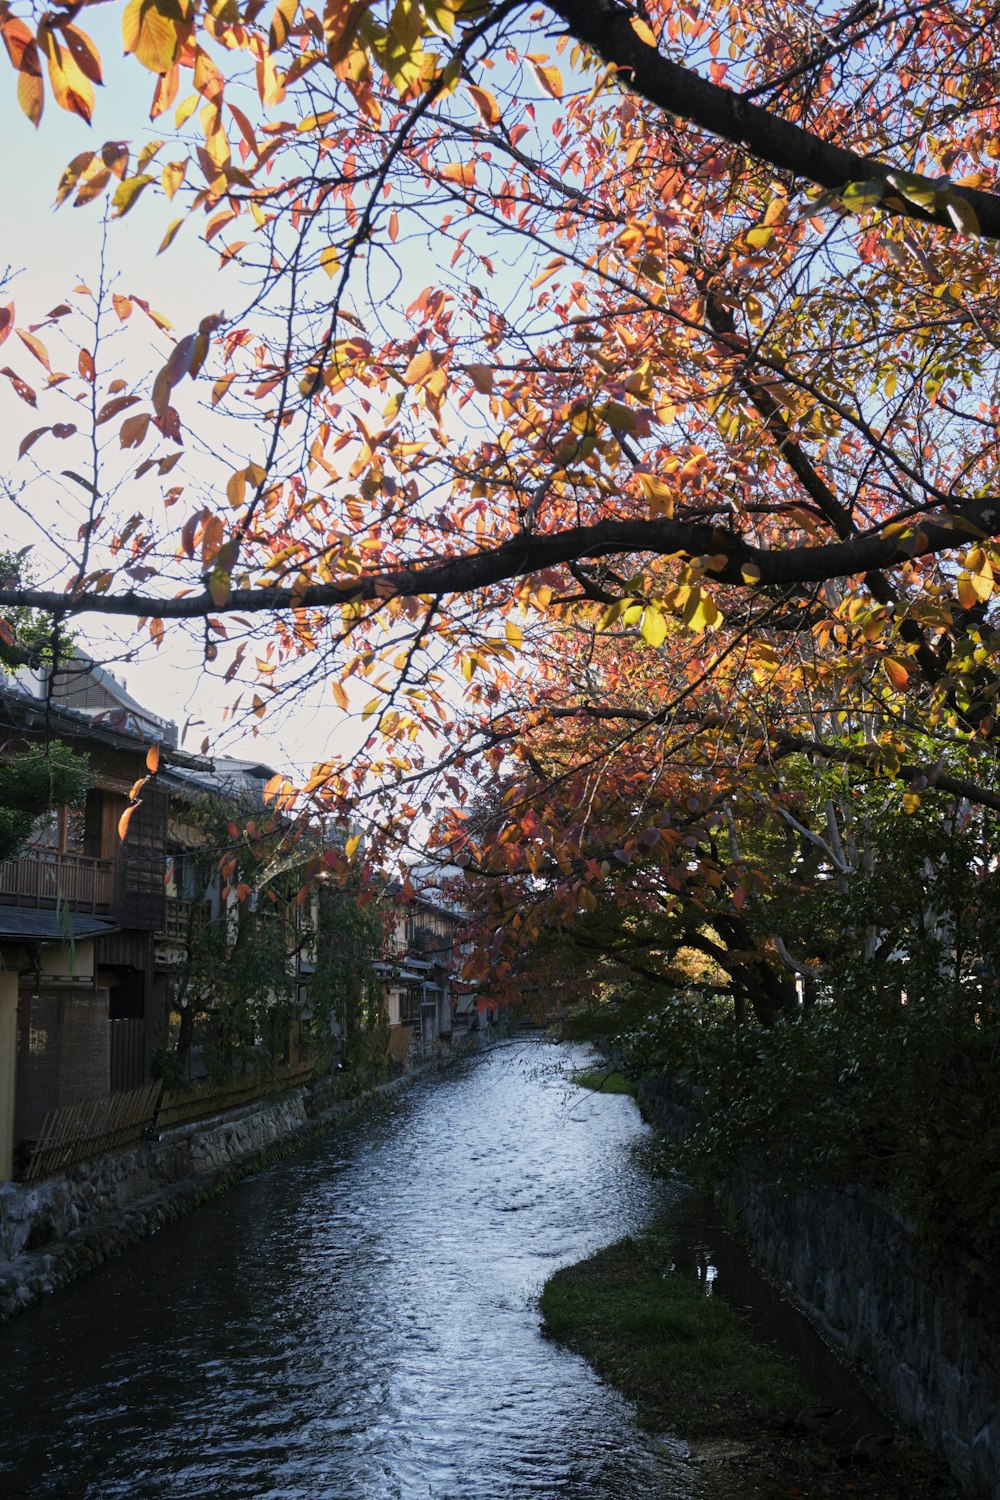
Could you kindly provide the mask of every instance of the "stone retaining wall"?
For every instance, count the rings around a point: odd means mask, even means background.
[[[871,1374],[878,1388],[904,1424],[918,1430],[925,1443],[945,1457],[956,1479],[970,1494],[1000,1500],[1000,1294],[975,1271],[955,1261],[939,1260],[923,1250],[909,1226],[872,1194],[851,1188],[795,1192],[776,1184],[740,1181],[729,1183],[724,1196],[743,1222],[752,1249],[836,1344]],[[689,1098],[676,1095],[659,1080],[640,1091],[648,1118],[675,1138],[683,1137],[691,1121]]]
[[[334,1076],[209,1120],[164,1132],[160,1139],[74,1166],[65,1175],[30,1184],[0,1184],[0,1321],[9,1316],[219,1192],[300,1146],[311,1136],[367,1108],[426,1069],[416,1069],[399,1078],[344,1098],[346,1079]]]

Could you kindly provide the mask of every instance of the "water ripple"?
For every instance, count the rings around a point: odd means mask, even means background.
[[[579,1048],[511,1045],[443,1079],[419,1082],[384,1116],[367,1119],[257,1176],[0,1331],[0,1492],[76,1500],[421,1500],[655,1500],[686,1495],[682,1468],[669,1444],[651,1441],[635,1428],[628,1404],[602,1385],[584,1362],[541,1337],[535,1297],[551,1271],[644,1224],[662,1207],[663,1190],[644,1176],[631,1151],[645,1130],[627,1097],[583,1095],[568,1075],[583,1060]]]

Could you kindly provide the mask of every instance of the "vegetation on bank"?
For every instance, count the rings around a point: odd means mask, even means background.
[[[762,826],[740,849],[764,873],[740,899],[738,984],[706,950],[720,948],[727,927],[720,908],[671,898],[669,914],[625,904],[585,916],[560,933],[553,951],[568,972],[584,979],[587,999],[564,1024],[567,1035],[608,1043],[625,1077],[664,1078],[687,1089],[693,1127],[682,1154],[683,1169],[719,1179],[738,1171],[794,1184],[852,1183],[884,1194],[938,1253],[960,1253],[988,1274],[1000,1261],[1000,1126],[992,1099],[1000,1046],[1000,852],[996,820],[956,801],[900,798],[879,788],[800,766],[788,838]],[[765,1015],[761,996],[781,973],[791,992],[789,1003]],[[835,826],[844,857],[832,868],[812,835],[829,844]],[[622,975],[630,953],[642,972]]]
[[[620,1070],[604,1071],[597,1070],[584,1070],[575,1074],[573,1080],[578,1086],[598,1092],[617,1094],[625,1094],[635,1097],[635,1085]]]
[[[653,1431],[672,1431],[691,1444],[692,1458],[699,1471],[699,1494],[707,1500],[782,1500],[788,1496],[822,1500],[848,1496],[874,1500],[956,1500],[957,1491],[941,1465],[914,1439],[902,1433],[889,1440],[874,1435],[846,1438],[834,1412],[814,1406],[784,1356],[751,1340],[737,1311],[673,1270],[669,1242],[661,1233],[621,1240],[579,1263],[556,1272],[545,1285],[540,1300],[544,1332],[586,1358],[598,1374],[636,1403],[638,1424]]]
[[[728,1435],[798,1410],[808,1398],[782,1358],[750,1342],[734,1310],[673,1271],[669,1245],[661,1235],[626,1238],[578,1264],[558,1271],[544,1286],[540,1302],[546,1333],[583,1355],[597,1371],[638,1405],[640,1424],[658,1429],[675,1427],[686,1439]]]

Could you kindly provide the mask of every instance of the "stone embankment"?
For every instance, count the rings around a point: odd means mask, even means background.
[[[29,1184],[0,1184],[0,1321],[13,1314],[240,1180],[301,1146],[310,1137],[369,1108],[425,1070],[419,1068],[346,1099],[334,1076],[216,1117],[162,1133],[161,1138],[75,1166],[64,1175]]]
[[[848,1359],[865,1368],[904,1425],[917,1430],[926,1444],[945,1458],[959,1484],[971,1495],[1000,1500],[1000,1292],[973,1267],[932,1255],[920,1243],[914,1230],[873,1194],[854,1188],[791,1191],[779,1184],[742,1180],[729,1183],[723,1197],[741,1221],[753,1251]],[[640,1090],[646,1116],[674,1139],[682,1139],[694,1120],[686,1098],[659,1078]]]

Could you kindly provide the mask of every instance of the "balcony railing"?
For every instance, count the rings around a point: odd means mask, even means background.
[[[211,919],[211,904],[207,901],[172,897],[168,897],[165,904],[165,922],[162,936],[185,943],[194,931],[208,924]]]
[[[94,914],[107,914],[112,911],[115,894],[115,865],[114,861],[48,849],[28,849],[18,856],[0,863],[0,904],[52,909],[63,902],[74,910]]]

